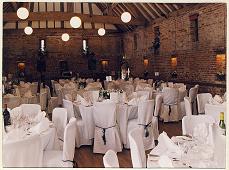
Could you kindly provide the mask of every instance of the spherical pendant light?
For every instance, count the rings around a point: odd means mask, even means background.
[[[68,41],[70,37],[69,34],[65,33],[61,35],[63,36],[61,37],[63,41]]]
[[[98,34],[101,36],[105,35],[105,31],[106,32],[104,28],[100,28],[99,30],[98,28]]]
[[[124,12],[123,14],[122,12],[121,19],[124,23],[128,23],[131,19],[131,14],[128,12]]]
[[[26,8],[22,7],[17,10],[17,15],[19,18],[24,20],[24,19],[28,18],[29,14],[29,12]]]
[[[74,28],[79,28],[81,25],[81,19],[79,17],[75,16],[76,17],[72,17],[70,20],[70,25]]]
[[[28,26],[24,28],[24,30],[25,34],[30,35],[31,35],[33,31],[32,27]]]

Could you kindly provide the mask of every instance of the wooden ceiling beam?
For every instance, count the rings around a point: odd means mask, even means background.
[[[68,21],[72,18],[70,17],[76,16],[80,17],[83,22],[106,23],[109,24],[122,24],[120,25],[126,24],[121,21],[120,17],[112,16],[93,15],[91,18],[89,14],[85,14],[66,12],[32,12],[27,19],[29,21],[40,21],[49,20],[64,21]],[[8,13],[3,13],[3,21],[20,21],[15,12],[10,12]],[[145,22],[137,19],[133,19],[127,24],[132,25],[145,25]]]
[[[160,4],[154,3],[157,8],[160,9],[161,12],[165,15],[167,15],[169,12],[169,10],[164,7],[163,4]]]
[[[11,6],[12,6],[14,12],[16,12],[18,8],[18,6],[17,2],[11,2]]]
[[[91,18],[93,16],[92,3],[88,2],[88,6],[90,15]],[[92,25],[92,29],[95,29],[95,25],[93,21],[91,24]]]
[[[146,19],[139,11],[133,4],[127,3],[122,3],[133,12],[137,19],[142,20],[146,23],[148,22]]]
[[[172,3],[166,3],[167,6],[173,11],[177,10],[176,9],[173,5]]]
[[[179,8],[177,4],[172,4],[172,5],[177,11]]]
[[[144,3],[140,3],[140,4],[148,14],[148,15],[152,16],[150,17],[154,19],[157,18],[157,13],[156,15],[154,11],[152,11],[152,9],[148,7],[146,3],[142,4]]]
[[[63,12],[64,12],[64,2],[60,2],[60,11]],[[64,21],[61,21],[61,28],[64,28]],[[47,11],[46,10],[46,12],[47,12]],[[46,21],[47,21],[47,20],[46,19]]]
[[[162,16],[162,12],[156,5],[152,3],[148,3],[148,5],[160,18]]]
[[[146,13],[144,11],[139,4],[137,4],[133,3],[133,4],[138,10],[146,19],[148,22],[151,22],[150,16],[149,18]]]
[[[84,14],[84,10],[83,5],[84,5],[81,1],[80,6],[81,4],[81,14],[83,15]],[[84,23],[81,18],[82,24],[82,29],[84,29]],[[90,18],[90,15],[89,16]]]
[[[168,12],[173,12],[173,10],[166,4],[162,4],[170,11]]]
[[[134,18],[137,18],[137,15],[126,6],[126,5],[122,3],[118,4],[124,9],[125,9],[125,11],[130,13]]]
[[[121,14],[120,13],[117,9],[116,7],[115,9],[113,9],[115,15],[120,17]],[[124,31],[129,31],[129,27],[128,29],[127,25],[123,24],[125,25],[120,25],[123,29],[124,27]]]
[[[74,12],[74,3],[68,2],[67,3],[67,12]]]

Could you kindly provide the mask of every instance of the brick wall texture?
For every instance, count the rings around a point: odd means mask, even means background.
[[[171,55],[174,50],[177,57],[177,65],[176,69],[178,76],[176,81],[184,81],[218,84],[221,88],[216,87],[212,88],[207,87],[208,90],[202,90],[205,91],[216,92],[225,90],[225,81],[216,81],[216,72],[219,71],[216,64],[216,48],[226,48],[226,4],[199,4],[191,8],[187,7],[172,13],[165,19],[158,19],[144,27],[139,27],[134,31],[121,34],[110,34],[103,37],[100,37],[95,34],[82,35],[82,32],[72,31],[68,34],[71,36],[69,42],[63,42],[60,37],[62,33],[69,30],[59,30],[46,29],[34,30],[33,34],[29,36],[25,35],[22,30],[4,30],[3,35],[3,73],[14,73],[16,69],[16,61],[17,57],[23,57],[27,64],[26,68],[29,73],[35,77],[37,76],[36,67],[36,58],[39,47],[39,39],[44,38],[46,41],[48,54],[47,63],[47,74],[51,77],[58,73],[58,61],[64,59],[68,61],[70,70],[84,74],[88,74],[87,65],[87,60],[82,54],[82,40],[86,38],[92,51],[94,51],[99,62],[102,58],[109,59],[109,70],[119,71],[119,60],[120,56],[125,54],[129,61],[131,74],[135,77],[139,76],[142,77],[144,72],[143,59],[144,57],[149,59],[149,65],[147,70],[149,71],[149,77],[154,77],[154,72],[159,72],[162,79],[167,80],[171,79],[170,73],[174,70],[171,65]],[[193,43],[191,32],[189,15],[198,14],[199,41]],[[154,41],[154,28],[159,25],[160,33],[160,53],[156,55],[149,49]],[[137,36],[137,48],[134,47],[134,36]],[[100,66],[98,61],[97,68],[98,73],[100,70]]]

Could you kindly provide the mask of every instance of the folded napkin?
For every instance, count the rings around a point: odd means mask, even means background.
[[[84,99],[84,98],[77,94],[77,102],[81,102],[79,103],[85,106],[89,106],[91,104]]]
[[[46,118],[42,118],[42,120],[36,125],[30,129],[31,132],[38,133],[39,134],[45,131],[49,128],[49,122],[48,118],[44,117]]]
[[[32,93],[29,89],[26,93],[25,91],[24,97],[32,97]]]
[[[162,157],[161,155],[158,161],[159,166],[165,168],[173,168],[172,160],[167,156],[166,155],[162,155]]]
[[[193,131],[192,136],[198,140],[202,143],[206,143],[209,141],[207,141],[209,133],[209,124],[203,123],[199,123],[201,124],[197,124],[194,128]]]

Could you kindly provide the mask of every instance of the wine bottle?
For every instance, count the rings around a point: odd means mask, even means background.
[[[219,123],[220,131],[222,135],[226,135],[226,126],[224,120],[224,112],[220,112],[220,122]]]
[[[5,108],[3,112],[4,125],[5,127],[9,125],[11,125],[10,114],[8,110],[7,109],[7,104],[3,105],[6,106],[3,108]]]

